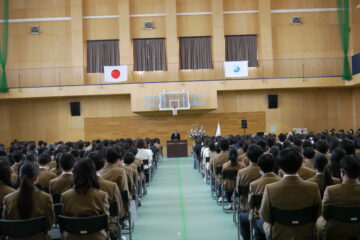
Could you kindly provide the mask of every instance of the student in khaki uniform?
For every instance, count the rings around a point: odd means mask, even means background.
[[[57,177],[58,176],[54,173],[50,171],[49,166],[50,161],[50,157],[47,153],[43,153],[39,156],[38,160],[40,171],[38,180],[37,184],[43,188],[48,188],[51,180]]]
[[[135,159],[135,155],[134,154],[130,152],[126,152],[123,158],[123,164],[131,169],[132,169],[133,179],[136,187],[139,180],[139,175],[137,171],[137,167],[134,163]]]
[[[329,186],[325,189],[323,200],[323,216],[327,216],[326,205],[351,206],[360,206],[360,184],[359,180],[360,172],[360,160],[358,156],[352,155],[348,155],[341,159],[340,166],[341,175],[343,182],[340,184]],[[330,222],[327,237],[328,240],[337,240],[360,239],[360,223],[349,224],[337,222]],[[319,236],[322,236],[326,224],[326,220],[321,216],[318,220],[317,225]]]
[[[11,175],[10,164],[6,157],[1,157],[0,160],[0,206],[1,208],[3,204],[3,200],[6,195],[15,191],[16,190],[12,188],[10,176]]]
[[[12,152],[11,158],[16,162],[11,166],[11,170],[13,174],[19,175],[19,168],[24,159],[24,154],[20,151],[18,150],[13,153]]]
[[[226,139],[224,138],[220,140],[219,145],[221,151],[219,155],[214,159],[214,168],[216,179],[216,181],[219,187],[218,188],[218,193],[220,197],[219,197],[218,201],[222,203],[222,199],[221,194],[222,196],[221,190],[221,186],[223,182],[222,175],[222,171],[218,172],[219,173],[216,172],[218,168],[222,168],[225,163],[229,160],[229,155],[228,151],[229,147],[229,141]]]
[[[315,166],[316,175],[313,177],[307,180],[307,181],[316,183],[318,185],[321,196],[323,196],[323,194],[327,186],[338,184],[340,183],[340,179],[334,178],[332,178],[330,172],[327,167],[328,161],[327,157],[322,154],[320,154],[315,157],[314,168]]]
[[[217,145],[216,147],[215,142],[211,142],[209,145],[210,153],[210,158],[209,167],[210,173],[213,175],[211,176],[214,180],[216,176],[215,173],[215,160],[220,152],[220,150],[218,154],[217,150]]]
[[[61,155],[60,162],[60,166],[62,170],[62,172],[60,176],[56,178],[51,180],[49,186],[49,190],[50,194],[57,194],[61,195],[64,192],[72,188],[73,182],[73,169],[75,161],[75,160],[74,156],[70,153],[65,153]]]
[[[276,163],[285,174],[283,178],[278,182],[266,185],[261,206],[259,212],[261,219],[265,221],[264,228],[265,232],[269,235],[270,225],[269,227],[270,219],[270,205],[279,209],[292,210],[301,209],[314,206],[318,206],[318,216],[321,212],[321,199],[317,184],[305,181],[300,178],[297,173],[301,167],[303,159],[300,151],[296,148],[287,148],[280,153],[276,159]],[[289,239],[306,240],[310,239],[313,229],[313,223],[309,223],[301,226],[286,226],[275,223],[273,227],[273,232],[272,239],[278,240]]]
[[[119,158],[118,154],[114,148],[108,147],[105,151],[105,157],[107,161],[104,168],[100,171],[100,175],[105,179],[114,182],[118,185],[120,191],[127,191],[129,194],[129,200],[130,198],[130,194],[128,186],[127,177],[125,170],[121,168],[117,167],[117,166],[119,162]]]
[[[303,164],[304,166],[310,168],[310,169],[314,169],[314,164],[315,150],[311,147],[305,147],[303,150],[303,158],[304,156]]]
[[[247,147],[247,157],[251,161],[250,165],[238,171],[236,182],[236,191],[239,186],[248,186],[253,181],[261,177],[260,170],[257,164],[259,158],[263,153],[263,149],[259,146],[254,144]],[[250,233],[249,212],[250,208],[248,202],[248,195],[240,195],[240,207],[242,211],[240,218],[241,234],[244,240],[250,239]]]
[[[119,213],[119,217],[122,218],[126,216],[127,210],[124,206],[120,195],[120,192],[116,183],[104,179],[100,176],[99,172],[105,165],[105,161],[102,155],[98,152],[91,152],[88,156],[88,158],[92,160],[94,162],[97,173],[97,179],[99,183],[100,189],[101,190],[107,193],[109,198],[109,202],[116,202],[117,204],[118,209]],[[110,217],[110,221],[109,226],[111,238],[117,239],[116,238],[117,235],[118,237],[118,228],[116,223],[116,219],[114,217]]]
[[[125,153],[123,149],[121,148],[116,148],[118,155],[119,160],[118,163],[117,167],[124,169],[125,172],[127,177],[128,186],[130,195],[132,196],[135,194],[136,186],[136,179],[133,171],[130,167],[126,166],[125,166],[123,158],[124,158]]]
[[[260,171],[260,172],[262,176],[258,179],[250,183],[250,185],[248,199],[249,204],[250,204],[252,196],[253,195],[263,195],[265,188],[266,185],[272,183],[277,182],[281,180],[281,178],[279,177],[273,172],[275,168],[275,160],[272,154],[264,154],[259,158],[258,163],[258,165],[261,170]],[[263,232],[263,229],[255,228],[255,232],[256,236],[255,239],[260,240],[258,239],[262,239],[266,240],[266,238]],[[254,212],[255,220],[259,220],[259,218],[258,209],[257,208],[255,214]],[[250,210],[249,220],[251,221],[251,217],[252,215]],[[263,221],[258,224],[262,227]]]
[[[226,172],[227,171],[233,171],[237,172],[241,169],[245,167],[243,163],[238,161],[237,153],[236,149],[232,147],[229,151],[229,161],[224,164],[223,167],[222,173]],[[232,180],[233,179],[224,179],[223,185],[226,192],[226,194],[227,202],[230,203],[227,209],[231,209],[232,196],[234,192],[236,185],[236,179]]]
[[[61,201],[63,204],[63,215],[71,217],[84,217],[95,216],[103,214],[109,215],[109,209],[108,194],[100,189],[100,186],[96,174],[95,165],[91,159],[81,159],[76,162],[74,170],[74,188],[67,191],[62,194]],[[65,239],[70,240],[106,240],[106,234],[104,230],[102,231],[92,234],[81,236],[68,233]]]
[[[52,197],[48,194],[44,192],[37,189],[34,185],[38,178],[39,170],[37,166],[27,160],[20,168],[20,175],[21,181],[19,189],[5,196],[4,201],[3,219],[13,220],[30,219],[38,217],[45,216],[46,226],[47,229],[50,230],[52,226],[54,218],[53,206]],[[22,238],[21,240],[43,240],[45,236],[41,233],[34,236],[26,238]]]

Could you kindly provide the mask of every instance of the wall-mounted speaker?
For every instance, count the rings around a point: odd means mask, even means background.
[[[247,120],[241,120],[241,125],[242,129],[247,129]]]
[[[276,94],[272,94],[268,95],[268,108],[270,109],[274,109],[278,108],[278,95]]]
[[[72,116],[78,116],[82,115],[79,113],[81,113],[80,108],[80,102],[70,102],[71,117]]]

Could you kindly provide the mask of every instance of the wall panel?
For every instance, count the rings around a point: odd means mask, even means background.
[[[252,0],[223,0],[224,6],[224,11],[237,11],[254,10],[258,10],[259,6],[258,5],[258,1]]]
[[[10,18],[33,18],[54,17],[61,17],[70,16],[70,0],[10,0],[9,2]]]
[[[189,16],[179,16],[177,17],[178,37],[199,36],[211,36],[212,34],[212,22],[211,15],[191,15]]]
[[[177,0],[177,11],[178,13],[193,12],[211,12],[211,0]]]
[[[130,14],[155,14],[164,13],[165,11],[165,1],[168,1],[166,0],[131,0],[130,3]]]
[[[337,6],[336,4],[336,0],[272,0],[271,3],[271,8],[274,9],[296,9],[315,8],[336,8]]]
[[[119,20],[116,18],[112,18],[110,19],[88,19],[84,20],[84,40],[98,40],[115,39],[119,39]],[[86,47],[86,41],[83,46]]]
[[[117,0],[83,0],[83,4],[84,16],[94,16],[113,15],[118,15],[118,11],[119,1]]]
[[[254,34],[258,34],[259,32],[259,18],[258,14],[254,13],[255,14],[225,14],[224,17],[224,27],[225,35],[237,35]]]

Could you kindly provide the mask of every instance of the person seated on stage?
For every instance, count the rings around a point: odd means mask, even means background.
[[[329,170],[327,166],[328,164],[328,160],[326,156],[322,154],[320,154],[315,157],[314,169],[315,167],[316,174],[315,176],[307,180],[307,181],[316,183],[318,185],[320,192],[321,196],[323,196],[323,194],[327,186],[328,186],[341,183],[340,182],[340,180],[336,178],[332,178]]]
[[[56,194],[60,195],[64,192],[72,188],[73,182],[73,168],[75,163],[75,159],[73,155],[70,153],[63,153],[60,158],[60,161],[59,161],[62,172],[60,176],[56,178],[51,180],[49,186],[49,190],[50,194]]]
[[[268,236],[270,229],[269,222],[270,224],[270,206],[280,209],[291,210],[303,209],[309,207],[318,206],[318,216],[321,212],[321,196],[317,184],[302,180],[297,173],[302,165],[303,160],[302,155],[298,148],[291,147],[282,151],[277,157],[276,162],[279,167],[285,174],[284,176],[280,181],[266,185],[262,201],[261,207],[259,211],[260,218],[264,221],[264,230]],[[276,223],[272,226],[272,239],[293,239],[296,235],[296,239],[302,240],[309,239],[313,231],[313,223],[309,223],[301,226],[287,226]]]
[[[97,176],[94,162],[90,159],[82,159],[76,162],[74,170],[74,187],[71,189],[63,193],[61,197],[61,201],[63,205],[63,215],[70,217],[86,217],[97,216],[101,214],[106,214],[109,218],[109,198],[108,194],[100,189],[100,185]],[[102,231],[84,236],[80,238],[76,235],[68,233],[66,237],[67,240],[76,240],[80,239],[95,240],[103,240],[107,239],[106,233],[103,229]]]
[[[39,155],[38,161],[40,170],[37,184],[41,189],[45,190],[49,188],[49,184],[51,180],[57,177],[58,176],[54,173],[50,171],[49,166],[51,160],[50,156],[46,153],[41,153],[43,154]]]
[[[223,200],[222,198],[221,185],[223,184],[222,173],[222,168],[225,163],[229,160],[229,155],[228,151],[229,147],[229,141],[226,139],[224,138],[220,140],[219,145],[221,151],[215,158],[214,163],[215,171],[216,181],[218,185],[218,190],[217,188],[219,198],[218,201],[220,204]]]
[[[258,163],[258,165],[261,170],[260,172],[262,176],[258,179],[250,183],[248,199],[249,204],[250,204],[252,195],[262,195],[265,189],[265,186],[268,184],[280,181],[282,179],[274,173],[275,165],[275,160],[272,154],[266,153],[268,154],[264,154],[259,158]],[[256,225],[255,228],[255,239],[257,240],[262,239],[266,240],[265,234],[263,230],[262,226],[264,222],[260,219],[259,221],[258,208],[254,214],[255,218],[254,220],[258,220]],[[250,221],[251,219],[251,213],[249,219]]]
[[[245,166],[242,162],[238,162],[237,150],[233,147],[229,150],[229,161],[224,164],[222,170],[222,174],[226,171],[234,171],[238,172],[241,169],[245,167]],[[226,197],[227,201],[230,205],[225,208],[228,210],[232,209],[232,197],[235,189],[236,183],[236,179],[232,180],[233,179],[224,179],[223,183],[224,189],[226,193]]]
[[[323,216],[326,216],[328,214],[326,206],[330,205],[345,206],[360,206],[360,184],[359,180],[360,172],[360,160],[357,156],[353,155],[347,155],[342,158],[340,164],[340,168],[342,183],[331,186],[328,186],[325,190],[323,198]],[[330,222],[326,240],[351,239],[359,239],[360,235],[360,223],[350,223],[352,224],[336,222]],[[317,222],[317,226],[319,237],[321,237],[325,229],[326,221],[323,217],[320,217]]]
[[[175,129],[171,136],[171,140],[174,141],[180,141],[180,132],[179,134],[177,129]]]
[[[11,175],[10,164],[6,157],[0,157],[0,207],[2,207],[4,197],[10,193],[14,192],[16,190],[14,189],[13,188],[11,182]]]
[[[50,230],[53,224],[54,220],[53,203],[51,195],[42,191],[41,191],[34,186],[38,178],[39,174],[39,169],[36,165],[29,161],[25,161],[20,168],[19,176],[21,180],[19,189],[5,196],[3,203],[4,203],[3,215],[4,219],[9,220],[22,220],[31,219],[44,216],[45,218],[46,229]],[[25,239],[49,239],[44,237],[44,233],[40,233],[36,235]]]
[[[303,158],[304,156],[303,164],[304,166],[310,168],[310,169],[314,169],[314,164],[315,150],[311,147],[305,147],[303,150]]]
[[[263,153],[263,149],[259,145],[253,144],[247,148],[247,158],[251,161],[250,165],[238,171],[236,182],[236,192],[239,186],[249,186],[251,182],[261,177],[260,169],[257,164],[258,160]],[[250,239],[250,231],[249,214],[250,208],[248,202],[248,195],[243,195],[243,193],[240,197],[240,208],[242,212],[239,217],[241,222],[240,226],[241,234],[244,240]]]

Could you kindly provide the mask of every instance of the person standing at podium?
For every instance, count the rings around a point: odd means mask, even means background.
[[[177,130],[178,129],[175,129],[171,136],[171,140],[174,141],[180,141],[180,135]]]

